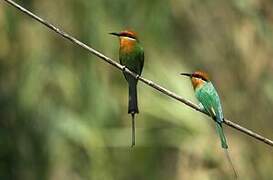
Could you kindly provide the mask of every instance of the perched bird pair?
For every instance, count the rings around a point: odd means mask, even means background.
[[[193,73],[180,73],[182,75],[190,77],[195,93],[196,98],[200,101],[200,107],[205,111],[215,120],[216,124],[216,130],[220,138],[222,148],[224,149],[228,159],[234,171],[236,178],[237,174],[230,159],[227,149],[228,149],[227,141],[223,131],[222,125],[224,118],[222,109],[220,99],[216,90],[205,72],[198,71]],[[120,48],[119,55],[120,63],[136,74],[141,75],[144,63],[144,52],[135,33],[131,31],[123,31],[119,33],[109,33],[119,37],[120,43]],[[137,84],[138,80],[132,76],[126,73],[124,73],[125,78],[129,85],[129,98],[128,113],[132,115],[132,146],[136,145],[135,144],[135,126],[134,117],[136,113],[139,113],[137,101]]]

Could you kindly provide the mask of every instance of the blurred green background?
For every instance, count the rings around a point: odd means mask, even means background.
[[[2,1],[0,7],[0,180],[37,180],[166,180],[233,179],[233,173],[220,146],[213,122],[207,117],[141,83],[138,85],[140,113],[137,117],[137,139],[135,148],[130,149],[131,131],[130,117],[127,113],[127,85],[121,72],[57,35]],[[229,1],[219,0],[172,0],[168,1],[152,0],[115,0],[49,0],[45,1],[17,0],[20,4],[29,9],[108,56],[118,60],[118,40],[106,33],[130,28],[138,32],[139,38],[145,49],[145,63],[143,76],[156,82],[190,100],[196,102],[189,79],[180,77],[179,72],[191,72],[198,69],[207,70],[219,92],[226,117],[241,125],[272,139],[273,135],[272,111],[273,99],[273,2],[269,0],[233,0]],[[241,179],[273,180],[273,148],[226,126],[225,129],[230,147],[230,153]]]

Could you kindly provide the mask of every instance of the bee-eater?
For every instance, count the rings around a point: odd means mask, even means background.
[[[208,76],[207,73],[200,71],[196,71],[196,72],[189,74],[191,73],[181,73],[181,75],[187,76],[191,78],[192,85],[194,89],[196,98],[197,98],[200,103],[200,108],[205,111],[215,120],[216,124],[216,130],[220,138],[222,148],[224,149],[228,159],[233,169],[236,178],[237,178],[237,174],[227,150],[228,148],[226,137],[225,137],[222,125],[224,118],[220,100],[219,96]]]
[[[118,33],[109,33],[111,34],[119,37],[120,46],[119,53],[119,57],[120,63],[136,74],[141,75],[144,63],[144,51],[135,32],[134,32],[126,30]],[[138,108],[137,95],[137,84],[138,80],[134,77],[124,72],[124,76],[129,86],[129,95],[128,112],[132,117],[132,148],[135,144],[135,114],[139,112]]]

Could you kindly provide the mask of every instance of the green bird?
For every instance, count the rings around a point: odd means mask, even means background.
[[[227,150],[228,148],[227,142],[223,129],[222,125],[224,118],[220,99],[218,94],[212,83],[209,79],[207,73],[201,71],[197,71],[191,74],[189,73],[181,73],[181,75],[187,76],[191,78],[191,80],[195,93],[196,98],[197,98],[200,103],[200,108],[205,111],[215,120],[216,124],[216,130],[220,138],[222,148],[225,150],[225,153],[233,169],[236,178],[237,178],[237,174],[230,157]]]
[[[144,63],[144,51],[135,32],[134,32],[126,30],[118,33],[109,33],[111,34],[119,37],[120,46],[119,55],[119,59],[121,64],[125,66],[131,71],[139,75],[141,75]],[[139,113],[137,97],[137,86],[138,80],[129,74],[125,73],[124,71],[124,76],[129,86],[129,93],[128,112],[132,117],[132,148],[135,144],[135,114]]]

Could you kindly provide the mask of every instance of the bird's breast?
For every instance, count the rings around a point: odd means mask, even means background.
[[[121,38],[120,43],[120,47],[122,52],[125,53],[129,53],[133,51],[135,46],[136,42],[135,40],[125,39],[126,38]]]

